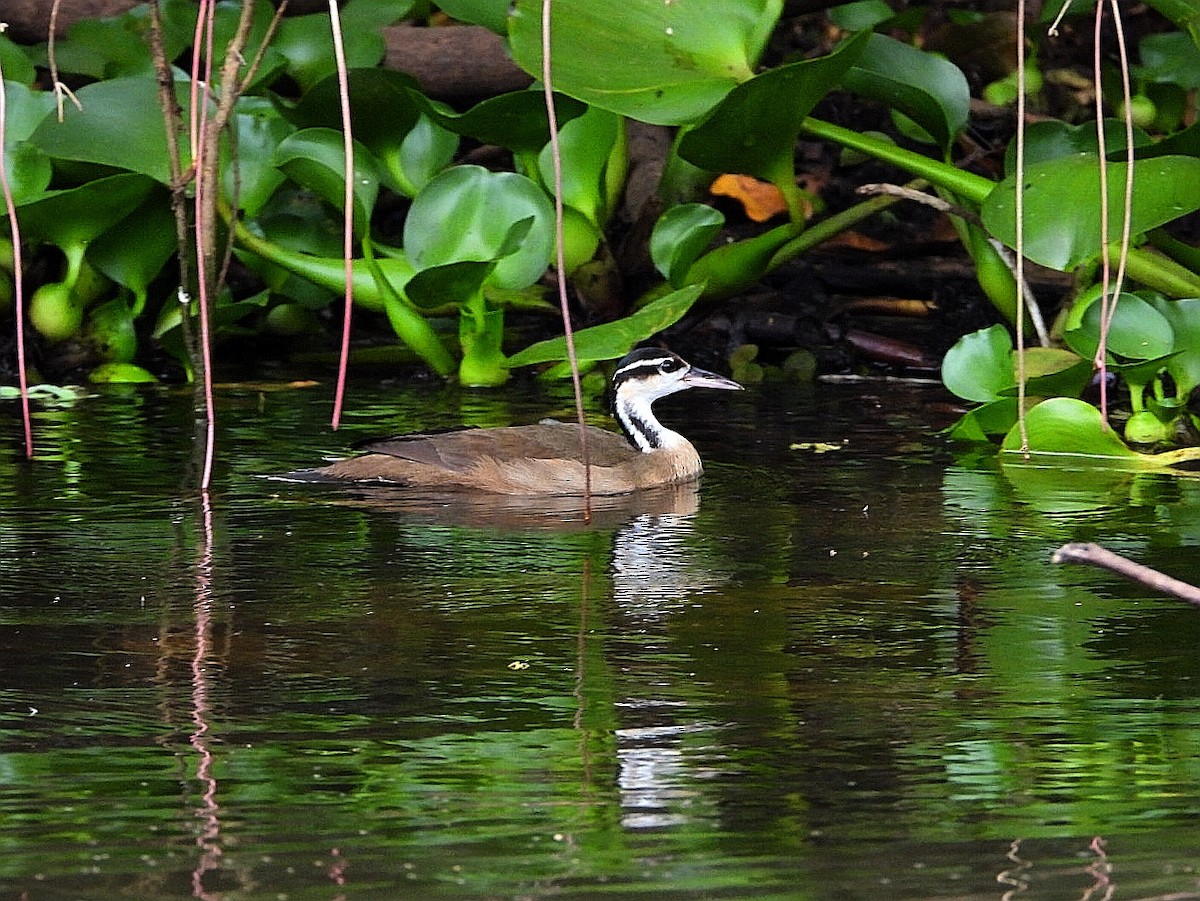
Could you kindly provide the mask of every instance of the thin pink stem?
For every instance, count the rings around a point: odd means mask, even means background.
[[[1016,179],[1014,209],[1016,223],[1015,260],[1017,372],[1018,388],[1018,425],[1022,452],[1028,454],[1029,444],[1025,413],[1026,397],[1026,368],[1024,323],[1025,319],[1024,218],[1025,155],[1026,119],[1025,0],[1018,0],[1017,11],[1017,68],[1018,80],[1016,148]]]
[[[335,430],[339,427],[345,392],[351,332],[353,301],[353,262],[354,156],[350,106],[348,92],[348,76],[343,44],[342,31],[337,0],[329,0],[331,26],[338,78],[343,130],[345,165],[344,178],[345,184],[343,234],[343,252],[345,285],[343,326],[334,406],[331,425]]]
[[[202,226],[196,228],[196,257],[199,276],[197,281],[200,327],[200,345],[206,420],[205,451],[200,483],[201,490],[206,492],[210,488],[215,452],[215,403],[213,395],[209,289],[212,273],[206,241],[209,237]],[[210,147],[205,135],[208,124],[209,103],[214,43],[215,3],[211,0],[202,0],[197,17],[205,22],[203,73],[204,89],[199,98],[199,111],[198,118],[194,102],[192,113],[193,120],[196,124],[194,154],[196,178],[195,187],[195,200],[198,227],[204,218],[199,212],[207,208],[209,190],[216,191],[218,186],[209,184],[205,174],[207,157]],[[192,69],[193,98],[197,98],[196,84],[200,73]],[[211,148],[215,151],[215,140]]]
[[[28,392],[28,382],[25,349],[24,316],[24,301],[22,281],[23,266],[21,251],[21,239],[15,204],[6,170],[5,139],[7,132],[7,110],[6,93],[3,87],[3,70],[0,66],[0,185],[10,226],[14,265],[14,286],[19,388],[20,392],[26,459],[32,459],[34,452]]]
[[[1107,371],[1106,360],[1107,328],[1111,317],[1109,311],[1110,300],[1109,295],[1111,280],[1111,263],[1108,245],[1108,202],[1106,158],[1106,143],[1103,124],[1103,103],[1101,79],[1101,38],[1104,3],[1097,3],[1095,16],[1093,57],[1097,138],[1098,142],[1098,164],[1100,180],[1100,216],[1102,275],[1101,316],[1101,330],[1094,365],[1100,376],[1100,410],[1103,422],[1107,425]]]
[[[591,482],[590,457],[579,367],[575,346],[566,285],[564,239],[563,170],[556,112],[553,95],[551,43],[551,16],[552,0],[542,0],[542,82],[549,129],[553,164],[556,247],[556,282],[569,364],[571,371],[584,470],[584,521],[591,520]]]

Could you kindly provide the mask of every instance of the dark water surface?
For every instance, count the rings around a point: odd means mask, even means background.
[[[0,898],[579,898],[1090,899],[1200,896],[1200,612],[1093,570],[1052,567],[1048,555],[1065,540],[1094,540],[1190,581],[1200,580],[1200,482],[1159,476],[1059,472],[953,460],[929,433],[945,420],[926,409],[939,393],[892,386],[751,389],[745,395],[691,396],[662,403],[663,418],[692,437],[710,466],[701,489],[601,503],[590,527],[568,506],[420,498],[281,484],[257,476],[311,464],[361,436],[462,424],[498,425],[569,413],[569,399],[530,388],[495,397],[442,388],[357,386],[341,433],[327,430],[330,390],[269,385],[222,388],[217,488],[207,506],[186,492],[190,398],[173,392],[108,392],[38,411],[39,461],[20,464],[15,404],[0,406],[6,427],[0,454]]]

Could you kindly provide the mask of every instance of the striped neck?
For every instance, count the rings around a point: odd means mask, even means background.
[[[645,453],[663,449],[677,447],[687,443],[683,436],[663,426],[654,415],[652,408],[653,399],[634,390],[629,382],[618,386],[614,406],[615,417],[631,444],[639,450]]]

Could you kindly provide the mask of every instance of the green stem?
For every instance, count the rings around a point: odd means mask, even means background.
[[[1200,275],[1168,257],[1143,247],[1129,249],[1126,273],[1133,279],[1170,297],[1200,297]],[[1115,260],[1120,248],[1116,244],[1109,251]]]
[[[810,117],[804,120],[800,130],[812,136],[827,140],[890,163],[953,193],[961,199],[977,204],[982,203],[997,184],[986,178],[902,148],[883,140]]]

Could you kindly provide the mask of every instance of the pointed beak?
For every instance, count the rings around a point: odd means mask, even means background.
[[[681,381],[688,387],[702,387],[729,390],[744,390],[740,384],[724,376],[692,366]]]

